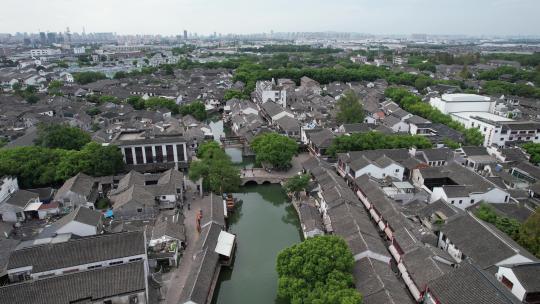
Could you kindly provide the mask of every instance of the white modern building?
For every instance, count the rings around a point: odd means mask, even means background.
[[[30,51],[30,55],[33,57],[45,56],[49,56],[61,54],[61,50],[53,49],[33,49],[31,50]]]
[[[73,53],[76,54],[85,54],[86,50],[87,49],[83,46],[79,47],[74,47],[73,49]]]
[[[442,113],[447,114],[458,112],[492,112],[496,102],[489,97],[472,94],[463,94],[444,94],[440,97],[434,97],[429,100],[430,105],[442,112]]]
[[[540,143],[540,123],[531,121],[515,121],[511,119],[486,112],[460,112],[451,114],[452,119],[461,123],[467,128],[477,128],[484,136],[484,146],[489,146],[494,145],[501,147],[517,143],[530,142]]]
[[[287,94],[286,90],[285,90],[280,87],[276,85],[274,80],[270,81],[257,81],[255,90],[257,101],[261,103],[265,103],[269,101],[275,102],[283,107],[286,107]]]

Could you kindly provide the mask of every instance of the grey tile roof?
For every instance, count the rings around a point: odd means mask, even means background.
[[[464,213],[460,215],[449,219],[446,223],[441,226],[441,230],[453,244],[482,269],[486,269],[502,261],[515,255],[520,254],[533,261],[537,260],[536,258],[508,237],[494,227],[487,224],[478,219],[473,218],[471,215]]]
[[[167,236],[181,241],[185,241],[186,237],[185,235],[184,218],[182,214],[178,213],[172,214],[162,213],[156,221],[152,230],[151,239],[157,239],[163,236]]]
[[[95,182],[94,178],[83,173],[79,173],[71,178],[67,180],[57,192],[55,196],[55,200],[61,200],[60,198],[68,192],[71,191],[75,193],[80,194],[86,197],[88,197],[92,191],[92,188]]]
[[[21,208],[25,208],[25,207],[31,200],[36,199],[38,198],[38,194],[25,190],[19,190],[14,193],[7,199],[5,203],[9,205],[16,206]]]
[[[527,263],[525,264],[520,264],[508,265],[508,267],[512,269],[513,273],[515,274],[519,281],[527,292],[540,292],[540,263]]]
[[[0,276],[4,276],[6,273],[7,265],[12,251],[15,250],[16,246],[20,243],[18,240],[10,239],[4,239],[0,238]]]
[[[497,304],[520,303],[503,285],[496,281],[495,277],[490,273],[484,271],[471,264],[464,262],[461,267],[440,277],[428,283],[428,288],[431,295],[435,297],[438,302],[443,303],[478,304]]]
[[[465,186],[469,193],[476,192],[485,192],[498,187],[494,184],[486,179],[461,165],[451,161],[450,163],[442,167],[430,167],[418,169],[424,179],[436,179],[447,178],[451,179],[454,183],[453,185]],[[460,191],[464,188],[459,188]],[[463,194],[464,192],[459,192]]]
[[[195,246],[195,254],[192,256],[187,256],[183,258],[193,259],[186,282],[182,291],[181,296],[182,303],[188,302],[190,300],[196,303],[206,303],[215,273],[218,266],[219,256],[215,251],[215,247],[220,233],[222,230],[221,226],[214,223],[210,223],[201,229],[201,234]]]
[[[442,161],[440,160],[446,161],[450,160],[454,153],[453,151],[448,148],[439,148],[435,149],[429,149],[417,150],[417,154],[423,155],[422,156],[423,160],[427,162],[432,161]]]
[[[317,147],[321,148],[325,148],[329,147],[332,143],[335,136],[333,132],[327,129],[322,129],[317,131],[307,134],[307,136]]]
[[[437,278],[448,272],[454,269],[448,264],[443,263],[436,260],[435,257],[444,259],[449,263],[454,263],[454,259],[445,252],[437,252],[435,247],[419,245],[415,249],[410,251],[403,256],[403,261],[411,278],[414,280],[415,284],[421,288],[427,284],[428,282]]]
[[[51,237],[55,235],[59,229],[70,223],[74,221],[98,228],[97,227],[101,224],[103,216],[100,212],[85,207],[79,206],[68,214],[59,219],[51,225],[44,228],[42,232],[40,233],[40,237]]]
[[[279,128],[285,131],[296,131],[300,132],[300,123],[294,118],[287,116],[285,116],[275,121]]]
[[[8,263],[8,269],[13,269],[32,265],[34,273],[86,264],[94,262],[103,261],[136,255],[145,254],[145,246],[144,237],[142,232],[126,232],[111,234],[101,235],[71,240],[65,242],[40,245],[25,248],[14,251],[11,256]]]
[[[69,274],[15,284],[8,285],[0,287],[0,298],[2,303],[19,304],[24,304],[29,303],[42,304],[94,303],[94,301],[102,301],[115,296],[127,295],[135,293],[144,292],[146,287],[146,280],[143,261],[139,261],[120,265]]]
[[[363,294],[363,303],[368,304],[400,304],[415,303],[407,291],[405,286],[397,277],[388,264],[371,258],[365,258],[356,262],[353,269],[353,274],[356,280],[356,289]]]

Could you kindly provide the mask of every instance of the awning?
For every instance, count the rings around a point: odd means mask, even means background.
[[[227,232],[225,231],[221,231],[218,238],[217,244],[215,250],[215,252],[219,254],[227,257],[231,257],[232,252],[234,245],[235,239],[235,235]]]
[[[40,207],[43,204],[40,202],[34,202],[29,204],[25,207],[24,211],[37,211]]]

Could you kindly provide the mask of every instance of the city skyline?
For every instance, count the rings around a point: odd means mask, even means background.
[[[82,32],[83,27],[88,32],[113,32],[121,35],[140,34],[182,35],[184,30],[201,35],[207,35],[215,32],[225,34],[245,34],[269,32],[350,32],[380,35],[408,35],[416,33],[423,33],[431,35],[508,36],[540,36],[540,21],[534,14],[540,10],[540,3],[532,0],[482,0],[473,2],[460,0],[450,2],[422,0],[385,0],[376,2],[344,0],[331,2],[299,0],[293,3],[278,0],[271,4],[241,0],[234,0],[223,3],[212,0],[195,1],[191,0],[142,0],[134,2],[97,0],[90,3],[79,3],[74,6],[72,1],[62,0],[43,1],[29,0],[27,6],[22,7],[12,0],[8,0],[1,15],[3,20],[0,32],[14,33],[19,32],[64,32],[68,26],[74,32]],[[152,6],[156,12],[147,14]]]

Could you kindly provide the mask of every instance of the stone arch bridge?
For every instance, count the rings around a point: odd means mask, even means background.
[[[287,180],[290,176],[290,174],[283,173],[277,172],[279,171],[273,172],[269,172],[263,169],[257,168],[252,169],[244,169],[240,170],[241,174],[242,185],[257,184],[257,185],[268,184],[278,184]]]

